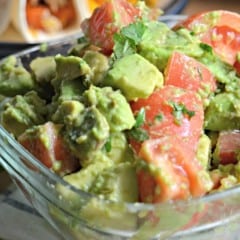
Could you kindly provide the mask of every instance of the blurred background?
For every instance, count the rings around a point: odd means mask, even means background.
[[[190,15],[191,14],[202,11],[209,10],[214,10],[221,9],[233,11],[240,13],[240,1],[238,0],[189,0],[182,12],[184,14]]]

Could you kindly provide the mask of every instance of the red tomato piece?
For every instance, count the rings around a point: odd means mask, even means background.
[[[104,53],[109,54],[111,53],[114,45],[113,38],[114,33],[118,32],[121,28],[128,25],[134,21],[136,17],[140,16],[140,10],[126,0],[109,0],[99,7],[95,9],[90,18],[83,21],[82,26],[83,31],[89,39],[92,44],[96,45],[101,48]]]
[[[28,151],[47,167],[51,169],[60,175],[64,175],[71,172],[76,170],[79,166],[79,161],[72,155],[70,151],[67,147],[62,137],[59,132],[59,126],[49,122],[45,124],[38,127],[34,133],[30,133],[26,132],[21,135],[18,140]]]
[[[240,131],[228,131],[224,132],[220,132],[217,142],[217,158],[219,159],[219,163],[224,165],[232,163],[233,164],[237,163],[238,161],[237,157],[240,149]]]
[[[233,65],[236,60],[237,52],[240,52],[240,15],[237,13],[221,10],[215,11],[209,11],[198,14],[191,16],[181,23],[176,26],[176,28],[181,27],[185,27],[189,29],[199,36],[202,41],[207,44],[211,45],[215,51],[223,60],[231,65]]]
[[[203,124],[203,107],[202,102],[196,94],[192,91],[187,91],[183,89],[169,85],[165,85],[162,89],[158,89],[146,99],[139,99],[135,102],[131,102],[131,107],[135,115],[139,112],[141,108],[145,108],[146,120],[144,124],[143,124],[142,128],[146,130],[151,138],[158,138],[166,135],[171,136],[179,135],[188,145],[188,141],[192,142],[192,148],[196,144],[202,132]]]
[[[183,168],[175,163],[176,158],[183,159],[184,157],[183,151],[175,145],[174,138],[170,137],[164,137],[157,139],[152,139],[145,141],[142,145],[140,150],[139,155],[142,158],[148,163],[153,165],[156,171],[152,172],[149,170],[141,169],[138,173],[138,180],[140,199],[141,202],[150,202],[152,203],[168,201],[169,200],[186,199],[190,197],[189,186],[189,181]]]
[[[165,85],[171,85],[185,89],[190,90],[197,92],[204,91],[207,97],[212,91],[213,93],[216,89],[216,79],[207,67],[198,61],[182,53],[174,51],[168,62],[165,72]]]
[[[231,65],[233,65],[236,60],[237,54],[240,50],[240,32],[238,32],[232,28],[228,26],[217,26],[215,27],[209,31],[209,34],[204,36],[202,40],[212,46],[215,51],[216,54],[223,60]]]
[[[138,174],[138,179],[140,196],[140,200],[144,202],[161,202],[170,200],[185,199],[189,198],[190,196],[197,197],[203,196],[208,191],[208,187],[207,183],[202,174],[203,170],[198,160],[195,158],[191,148],[182,143],[182,138],[170,136],[165,136],[160,138],[147,140],[142,144],[139,155],[146,162],[153,165],[152,169],[157,169],[155,170],[141,170]]]
[[[195,92],[169,85],[166,85],[161,89],[156,90],[151,96],[146,99],[140,99],[130,104],[135,115],[143,108],[145,109],[145,121],[141,127],[149,135],[149,139],[139,143],[135,140],[131,140],[130,143],[138,155],[146,162],[149,167],[151,164],[156,171],[151,172],[152,167],[141,168],[138,174],[138,179],[140,196],[140,200],[145,202],[158,202],[181,199],[186,199],[191,196],[197,197],[205,194],[208,190],[210,178],[206,179],[204,176],[204,170],[196,158],[196,153],[198,141],[203,129],[203,106],[201,101]]]

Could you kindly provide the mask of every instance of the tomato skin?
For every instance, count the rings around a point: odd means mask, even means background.
[[[233,65],[236,59],[237,54],[240,50],[240,14],[228,11],[222,10],[218,10],[216,11],[208,11],[204,12],[191,16],[184,21],[183,21],[174,28],[185,27],[189,29],[199,36],[202,41],[207,44],[211,45],[217,54],[226,62],[231,65]]]
[[[88,19],[84,20],[81,26],[84,33],[89,39],[92,44],[102,48],[102,52],[109,55],[112,51],[114,43],[113,40],[113,35],[120,30],[120,28],[129,24],[133,22],[135,18],[140,16],[140,10],[127,1],[125,0],[111,0],[106,2],[102,5],[94,10],[91,17]]]
[[[207,67],[193,58],[190,57],[182,53],[175,51],[171,56],[168,62],[165,72],[165,85],[171,85],[196,92],[205,91],[205,92],[209,90],[208,94],[216,90],[216,79]]]

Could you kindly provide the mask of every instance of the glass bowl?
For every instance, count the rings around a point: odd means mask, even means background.
[[[122,240],[127,239],[137,240],[160,239],[182,239],[187,240],[202,239],[238,239],[238,223],[240,219],[240,187],[235,187],[222,192],[215,193],[198,199],[193,199],[186,201],[181,201],[158,204],[128,203],[105,201],[95,196],[77,189],[67,183],[61,178],[50,171],[21,146],[4,128],[0,126],[0,163],[6,170],[14,182],[32,205],[66,240],[80,240],[89,239],[93,240],[110,239]],[[37,56],[52,55],[59,53],[65,54],[68,50],[77,40],[78,36],[52,43],[48,45],[47,51],[42,51],[39,45],[16,54],[17,58],[20,58],[24,65],[27,67],[30,61]],[[184,16],[165,16],[161,19],[171,25],[184,18]]]

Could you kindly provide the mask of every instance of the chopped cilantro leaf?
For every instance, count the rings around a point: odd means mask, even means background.
[[[137,128],[141,127],[144,123],[145,121],[145,109],[143,108],[141,108],[136,117],[136,122],[134,127]]]
[[[135,44],[138,44],[142,39],[142,37],[146,29],[146,28],[145,24],[141,21],[137,21],[137,22],[131,24],[121,30],[121,34],[127,38],[133,40]]]
[[[164,114],[160,113],[156,115],[154,119],[155,120],[158,122],[161,122],[163,119],[163,115]]]
[[[200,47],[205,51],[211,53],[212,53],[212,47],[209,45],[204,43],[200,43]]]
[[[133,40],[125,38],[123,35],[117,33],[117,34],[114,35],[114,57],[113,55],[114,60],[118,59],[126,55],[129,55],[136,52],[136,46]]]
[[[141,128],[135,128],[131,129],[128,133],[128,136],[133,139],[137,141],[138,142],[142,142],[148,139],[149,139],[149,137],[147,131]]]
[[[190,118],[194,116],[195,114],[195,112],[187,109],[185,105],[181,103],[170,102],[171,107],[172,105],[173,110],[173,114],[175,118],[177,124],[181,124],[181,121],[184,115],[186,115]]]
[[[81,37],[77,39],[77,43],[87,43],[88,42],[86,37],[84,36]]]
[[[128,132],[128,136],[136,141],[141,142],[142,142],[148,139],[149,137],[147,131],[145,129],[141,128],[142,124],[143,126],[145,122],[145,109],[143,108],[141,108],[138,113],[136,117],[136,122],[133,128],[129,131]]]
[[[111,138],[109,137],[104,146],[104,147],[106,151],[106,152],[110,152],[112,148],[111,142]]]
[[[118,33],[114,34],[114,47],[113,60],[115,60],[127,55],[138,52],[137,51],[137,45],[141,42],[142,38],[143,35],[146,29],[146,27],[143,21],[137,21],[121,29],[120,33]]]

